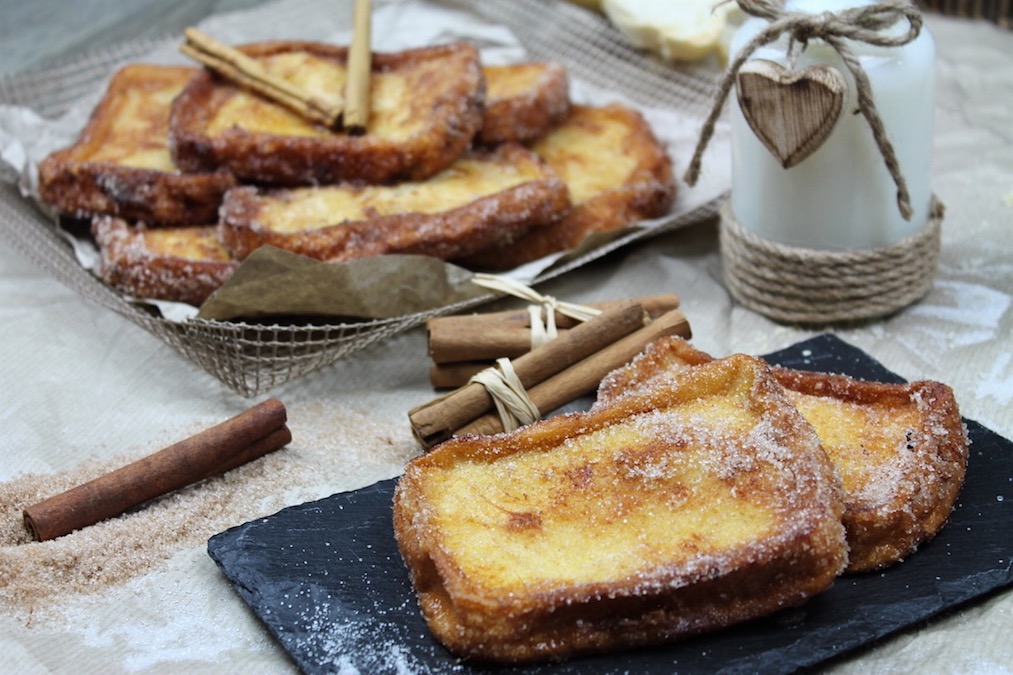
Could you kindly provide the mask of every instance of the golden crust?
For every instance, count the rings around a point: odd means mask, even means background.
[[[227,247],[239,258],[244,258],[258,247],[267,244],[323,260],[334,262],[394,253],[422,254],[449,260],[487,247],[511,241],[533,227],[552,220],[569,208],[564,184],[538,157],[518,144],[504,144],[493,150],[468,152],[445,171],[423,182],[384,186],[360,186],[344,185],[261,191],[251,188],[237,188],[227,194],[222,207],[222,237]]]
[[[505,142],[529,143],[542,137],[565,118],[570,108],[568,72],[561,64],[545,62],[529,62],[499,66],[485,66],[483,70],[486,82],[486,97],[482,125],[476,138],[477,142],[484,145],[493,145]]]
[[[627,364],[614,370],[605,376],[599,385],[595,405],[606,404],[612,400],[658,386],[667,378],[672,377],[689,367],[714,361],[714,357],[696,348],[686,340],[662,338],[650,344]]]
[[[394,531],[430,629],[455,655],[480,660],[530,662],[661,643],[750,619],[802,602],[830,586],[847,562],[840,484],[810,425],[798,414],[761,360],[739,355],[684,372],[676,385],[618,399],[589,412],[562,415],[498,436],[454,438],[410,462],[394,493]]]
[[[463,43],[414,49],[396,53],[374,53],[372,57],[371,102],[367,133],[357,136],[325,129],[270,101],[247,92],[206,70],[198,74],[173,104],[170,130],[176,162],[187,170],[196,171],[227,167],[242,180],[281,186],[330,184],[343,181],[374,183],[424,179],[446,168],[469,146],[481,123],[484,81],[476,48]],[[309,42],[271,42],[247,45],[240,48],[276,75],[289,78],[323,98],[343,89],[348,48]]]
[[[531,147],[560,175],[568,187],[573,208],[565,217],[520,239],[508,246],[485,251],[464,261],[467,266],[489,269],[509,269],[556,252],[575,248],[590,234],[615,230],[640,220],[662,216],[672,207],[676,190],[671,161],[664,146],[657,140],[647,122],[638,111],[619,104],[601,107],[574,106],[566,120]]]
[[[889,566],[916,550],[919,545],[932,539],[947,522],[965,479],[968,448],[966,433],[952,390],[939,382],[919,381],[906,384],[889,384],[861,381],[841,375],[798,371],[776,368],[773,372],[803,416],[812,423],[843,478],[847,505],[844,520],[853,553],[848,570],[855,573]]]
[[[928,381],[894,384],[863,381],[837,374],[808,372],[775,367],[771,372],[786,389],[788,397],[815,429],[843,479],[846,509],[844,519],[851,551],[848,572],[866,571],[892,565],[930,539],[944,526],[962,487],[966,471],[968,440],[952,390],[941,383]],[[599,400],[605,402],[646,387],[653,388],[682,370],[712,359],[680,338],[666,338],[651,345],[631,363],[605,377],[599,390]]]
[[[104,216],[92,220],[92,232],[101,253],[100,276],[109,284],[135,297],[183,302],[198,306],[231,276],[238,264],[219,243],[216,226],[188,226],[168,228],[148,228],[144,225],[131,226],[122,219]]]
[[[124,67],[113,76],[105,94],[74,144],[51,154],[39,165],[39,191],[41,199],[62,212],[79,216],[106,214],[149,223],[174,225],[213,223],[217,218],[217,210],[225,191],[237,183],[228,172],[181,173],[174,164],[169,150],[168,127],[171,102],[198,70],[190,68],[139,64]]]

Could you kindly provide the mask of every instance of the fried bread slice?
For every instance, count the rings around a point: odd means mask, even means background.
[[[476,48],[464,43],[372,55],[369,124],[365,135],[352,135],[315,124],[282,106],[241,88],[208,71],[202,71],[183,91],[173,104],[170,130],[176,162],[189,171],[207,171],[225,166],[244,181],[283,186],[330,184],[342,181],[376,183],[424,179],[448,167],[469,145],[481,124],[484,81]],[[247,45],[239,48],[274,75],[291,81],[325,100],[345,88],[348,48],[311,42],[271,42]]]
[[[516,64],[482,67],[486,83],[486,95],[482,125],[476,139],[480,144],[493,145],[505,142],[529,143],[542,137],[565,118],[570,109],[569,80],[566,68],[561,64],[549,62],[528,62]]]
[[[944,526],[963,485],[968,455],[968,438],[951,388],[933,381],[891,384],[858,380],[844,375],[803,371],[774,367],[771,371],[803,416],[812,424],[842,478],[846,505],[844,520],[851,551],[848,572],[869,571],[894,564],[932,538]],[[645,388],[654,389],[686,369],[710,361],[711,357],[680,338],[665,338],[652,344],[628,365],[613,372],[601,383],[597,400],[607,402]]]
[[[616,230],[639,220],[662,216],[671,208],[676,190],[671,161],[666,149],[657,139],[647,122],[638,111],[620,104],[612,104],[601,107],[575,105],[565,121],[531,146],[563,179],[568,188],[573,208],[566,216],[546,227],[538,229],[508,246],[486,251],[465,261],[468,266],[489,269],[509,269],[555,252],[572,249],[581,243],[589,234]]]
[[[830,586],[847,562],[839,481],[811,426],[794,410],[762,361],[740,354],[681,373],[677,385],[623,397],[589,412],[560,415],[499,436],[459,436],[410,461],[395,490],[393,522],[398,545],[411,575],[425,619],[435,636],[455,654],[480,660],[526,662],[661,643],[746,620],[800,603]]]
[[[154,224],[202,224],[215,222],[222,194],[237,183],[230,173],[211,170],[199,173],[181,173],[170,155],[168,131],[171,102],[197,72],[194,68],[137,64],[124,67],[114,74],[103,97],[74,144],[49,155],[39,164],[39,191],[41,199],[62,212],[80,217],[96,214],[107,214]]]
[[[664,384],[667,378],[675,377],[685,369],[713,361],[714,357],[693,346],[689,341],[682,339],[675,340],[659,339],[649,345],[626,365],[614,370],[604,377],[599,385],[595,405],[606,404],[613,400]]]
[[[261,245],[268,244],[315,258],[334,262],[394,253],[422,254],[447,259],[469,254],[486,247],[509,242],[533,227],[552,220],[569,208],[565,187],[556,175],[534,154],[518,144],[504,144],[493,150],[469,152],[444,171],[426,181],[386,186],[355,186],[350,184],[281,190],[259,190],[247,187],[230,191],[223,202],[221,227],[225,244],[241,260]]]
[[[131,295],[142,298],[168,300],[187,303],[198,306],[215,290],[229,278],[239,264],[219,242],[217,227],[212,225],[150,228],[142,224],[132,225],[121,219],[102,215],[92,220],[92,233],[99,247],[101,257],[100,276],[109,284]]]

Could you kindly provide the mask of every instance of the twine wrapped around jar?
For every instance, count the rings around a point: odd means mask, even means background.
[[[721,214],[720,244],[726,287],[741,304],[776,321],[804,324],[824,324],[866,320],[882,317],[897,311],[921,298],[931,290],[938,263],[944,206],[933,198],[928,224],[921,231],[887,247],[839,251],[816,250],[789,246],[764,239],[740,226],[732,215],[729,201],[724,203]]]

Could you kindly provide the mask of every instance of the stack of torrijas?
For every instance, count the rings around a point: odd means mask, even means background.
[[[102,277],[131,295],[199,304],[228,278],[240,261],[264,244],[332,263],[394,253],[427,255],[475,267],[502,268],[575,246],[587,236],[667,213],[675,193],[670,158],[638,111],[616,104],[598,108],[570,104],[567,70],[555,63],[484,64],[476,47],[464,42],[388,53],[370,50],[368,2],[356,6],[357,35],[351,47],[287,40],[226,47],[190,29],[184,48],[208,65],[204,70],[135,63],[117,73],[79,140],[40,163],[40,198],[61,214],[88,219],[103,256]]]

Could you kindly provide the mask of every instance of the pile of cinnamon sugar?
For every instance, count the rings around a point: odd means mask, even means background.
[[[0,610],[28,622],[61,617],[61,601],[75,596],[97,594],[159,568],[179,551],[204,544],[212,535],[255,518],[266,516],[288,506],[359,487],[396,474],[418,448],[408,431],[354,413],[335,411],[317,403],[288,409],[293,438],[291,445],[246,465],[152,501],[124,514],[51,541],[35,542],[23,522],[22,511],[27,506],[106,473],[159,448],[139,448],[130,455],[102,461],[89,460],[68,471],[45,475],[27,474],[0,484]],[[327,429],[314,428],[327,419]]]

